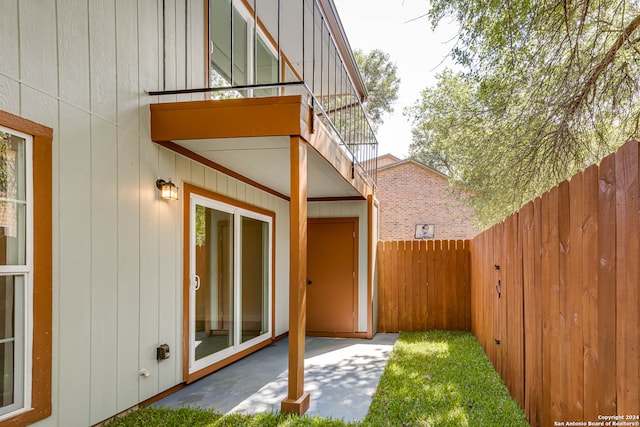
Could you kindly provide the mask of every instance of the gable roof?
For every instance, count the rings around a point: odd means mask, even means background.
[[[377,168],[378,173],[385,170],[393,168],[411,164],[415,165],[446,179],[450,178],[447,175],[442,173],[415,159],[411,158],[406,159],[400,160],[393,163],[385,164]],[[388,155],[384,155],[383,158]]]
[[[370,162],[376,162],[378,169],[389,164],[394,163],[395,163],[401,160],[401,159],[389,153],[385,154],[377,157]]]

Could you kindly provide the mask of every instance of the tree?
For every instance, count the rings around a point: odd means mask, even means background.
[[[503,102],[498,87],[479,84],[473,79],[463,74],[446,70],[437,76],[437,86],[423,90],[419,101],[406,112],[413,117],[413,141],[410,147],[410,154],[417,159],[447,175],[455,188],[464,189],[470,194],[468,201],[474,209],[476,222],[479,227],[486,226],[505,216],[505,211],[513,211],[539,191],[545,185],[534,181],[521,184],[519,171],[512,169],[523,166],[516,161],[520,151],[518,139],[509,139],[508,135],[514,130],[510,127],[500,128],[493,126],[493,114]],[[518,187],[519,192],[515,194],[505,190]]]
[[[461,27],[452,57],[465,70],[457,73],[446,71],[439,75],[436,88],[426,89],[417,103],[407,111],[414,123],[412,154],[426,161],[446,159],[448,171],[455,181],[473,192],[472,199],[482,225],[489,225],[517,209],[523,203],[610,152],[629,138],[637,136],[640,119],[640,75],[638,43],[640,39],[640,6],[637,2],[592,0],[486,2],[478,0],[463,0],[456,2],[433,0],[429,15],[434,26],[446,17],[453,17]]]
[[[368,94],[363,106],[373,127],[377,129],[384,121],[383,114],[393,112],[393,104],[397,99],[400,80],[397,74],[397,67],[395,63],[391,61],[389,54],[377,49],[364,53],[360,48],[353,51],[356,61],[361,72]]]
[[[11,141],[11,135],[7,133],[0,131],[0,197],[9,198],[15,198],[15,193],[17,186],[16,180],[17,176],[16,171],[16,162],[17,152]]]
[[[463,125],[460,115],[469,108],[471,88],[469,88],[463,76],[454,74],[451,70],[446,70],[437,76],[438,85],[434,88],[427,88],[421,94],[421,98],[411,107],[404,112],[413,118],[412,141],[409,149],[412,156],[429,166],[448,176],[455,178],[459,175],[458,169],[463,163],[455,158],[458,154],[456,150],[458,141],[464,140],[470,135],[470,127],[468,121]]]

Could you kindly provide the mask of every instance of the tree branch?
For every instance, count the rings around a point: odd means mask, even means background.
[[[636,43],[639,39],[631,41],[629,37],[640,25],[640,15],[638,15],[624,28],[614,43],[597,66],[593,70],[579,94],[571,102],[567,117],[572,117],[584,102],[588,95],[594,88],[599,78],[606,69],[615,59],[618,52],[627,40],[629,40],[633,43]]]

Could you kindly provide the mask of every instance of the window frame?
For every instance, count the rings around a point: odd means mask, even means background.
[[[30,366],[25,364],[25,375],[28,379],[23,387],[29,396],[21,408],[4,415],[0,419],[0,427],[12,425],[27,425],[51,416],[52,332],[52,152],[53,129],[13,114],[0,110],[0,126],[6,128],[10,133],[31,136],[31,156],[26,157],[31,163],[31,184],[31,220],[27,223],[32,225],[30,236],[26,241],[31,242],[31,250],[27,250],[27,258],[31,257],[31,268],[29,272],[18,274],[28,276],[31,285],[24,287],[27,291],[25,297],[30,299],[31,304],[26,304],[31,323],[24,326],[31,330],[24,333],[31,333],[31,350]]]
[[[246,73],[247,85],[256,85],[257,74],[256,69],[257,53],[256,36],[260,39],[266,48],[276,61],[278,81],[282,81],[283,77],[283,71],[281,66],[282,58],[277,47],[274,43],[261,22],[259,22],[259,17],[255,17],[250,7],[244,2],[240,0],[230,0],[230,5],[245,22],[247,26],[247,33],[246,58],[247,68]],[[211,47],[213,42],[211,37],[210,18],[211,6],[208,0],[205,3],[206,54],[207,52],[206,68],[207,82],[211,85],[212,55]],[[234,61],[233,48],[234,44],[232,35],[231,49],[230,56],[230,67],[234,68]],[[248,98],[253,97],[253,90],[251,89],[246,91]],[[233,80],[228,85],[234,86]],[[230,75],[229,79],[234,80]]]
[[[267,290],[268,307],[267,312],[267,319],[271,320],[273,309],[271,302],[272,286],[271,263],[273,255],[272,251],[273,231],[273,217],[259,212],[195,193],[190,193],[190,210],[189,214],[190,228],[190,276],[195,270],[195,244],[196,228],[195,224],[196,206],[201,206],[232,215],[233,222],[232,234],[233,248],[233,304],[233,345],[196,361],[194,352],[195,332],[193,326],[195,319],[195,296],[193,292],[189,291],[190,308],[189,313],[189,375],[271,338],[273,334],[271,322],[267,321],[267,329],[264,333],[245,342],[241,341],[242,310],[241,306],[242,290],[241,258],[242,244],[242,232],[241,221],[243,217],[261,221],[268,225],[268,240],[267,244],[270,249],[267,254],[268,277]]]
[[[33,160],[32,154],[33,136],[22,132],[0,125],[0,131],[24,139],[24,159],[25,197],[23,203],[25,207],[25,223],[24,231],[25,235],[24,248],[25,254],[23,263],[0,265],[0,276],[14,276],[14,282],[14,398],[14,403],[1,408],[9,408],[7,412],[0,414],[0,421],[13,417],[31,408],[31,368],[32,364],[33,300],[32,280],[33,258]],[[6,198],[6,202],[20,204],[19,198],[13,200]],[[18,361],[22,362],[20,368],[16,369]],[[21,285],[18,285],[18,278],[22,278]]]
[[[186,383],[190,383],[235,361],[273,342],[275,335],[275,306],[276,290],[275,286],[276,244],[276,213],[185,182],[184,181],[183,186],[183,362],[183,378]],[[219,210],[224,206],[224,211],[232,213],[234,217],[234,224],[238,225],[241,217],[263,220],[268,219],[269,228],[268,279],[268,332],[243,343],[239,342],[234,337],[234,346],[229,348],[234,350],[227,353],[228,348],[219,353],[224,353],[224,357],[213,360],[206,366],[192,366],[192,355],[191,351],[192,339],[191,308],[193,303],[190,290],[193,254],[192,253],[192,242],[195,237],[195,231],[192,226],[192,215],[195,215],[195,209],[192,209],[192,195],[199,199],[207,199],[212,203],[205,205]],[[238,290],[239,270],[239,261],[233,265],[234,277],[234,292]],[[236,245],[234,235],[234,260],[239,255],[240,247]],[[234,301],[234,322],[241,312]]]

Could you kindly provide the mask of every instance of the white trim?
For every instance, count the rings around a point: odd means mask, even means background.
[[[17,204],[26,205],[27,203],[26,201],[18,199],[12,199],[0,197],[0,202],[16,203]]]
[[[264,41],[267,46],[271,51],[277,60],[278,55],[277,46],[273,45],[263,30],[256,23],[254,19],[254,14],[250,12],[245,4],[240,0],[233,0],[233,6],[239,13],[244,20],[249,24],[250,36],[253,36],[253,28],[255,27],[259,37]],[[253,44],[253,37],[249,37],[252,41]]]
[[[33,136],[10,128],[5,127],[0,125],[0,131],[6,133],[12,134],[12,135],[20,137],[24,139],[28,139],[28,140],[32,141]]]
[[[32,269],[28,266],[24,265],[0,265],[0,275],[19,274],[25,274],[29,273]]]
[[[196,372],[212,364],[225,359],[271,338],[273,313],[272,300],[273,217],[243,208],[224,203],[196,194],[191,193],[190,198],[189,231],[190,235],[189,264],[190,287],[189,294],[189,334],[188,357],[189,374]],[[233,344],[229,347],[195,361],[195,292],[194,288],[195,274],[196,210],[197,205],[227,213],[233,215],[233,316]],[[267,252],[267,261],[268,266],[267,279],[267,316],[266,329],[264,333],[243,343],[242,339],[241,284],[241,243],[242,239],[241,222],[242,217],[258,220],[268,225]]]
[[[242,331],[241,322],[241,302],[242,298],[241,289],[241,281],[242,277],[241,264],[241,244],[237,244],[238,241],[242,242],[241,215],[234,215],[233,218],[234,223],[233,232],[233,288],[233,339],[234,347],[241,344]]]

